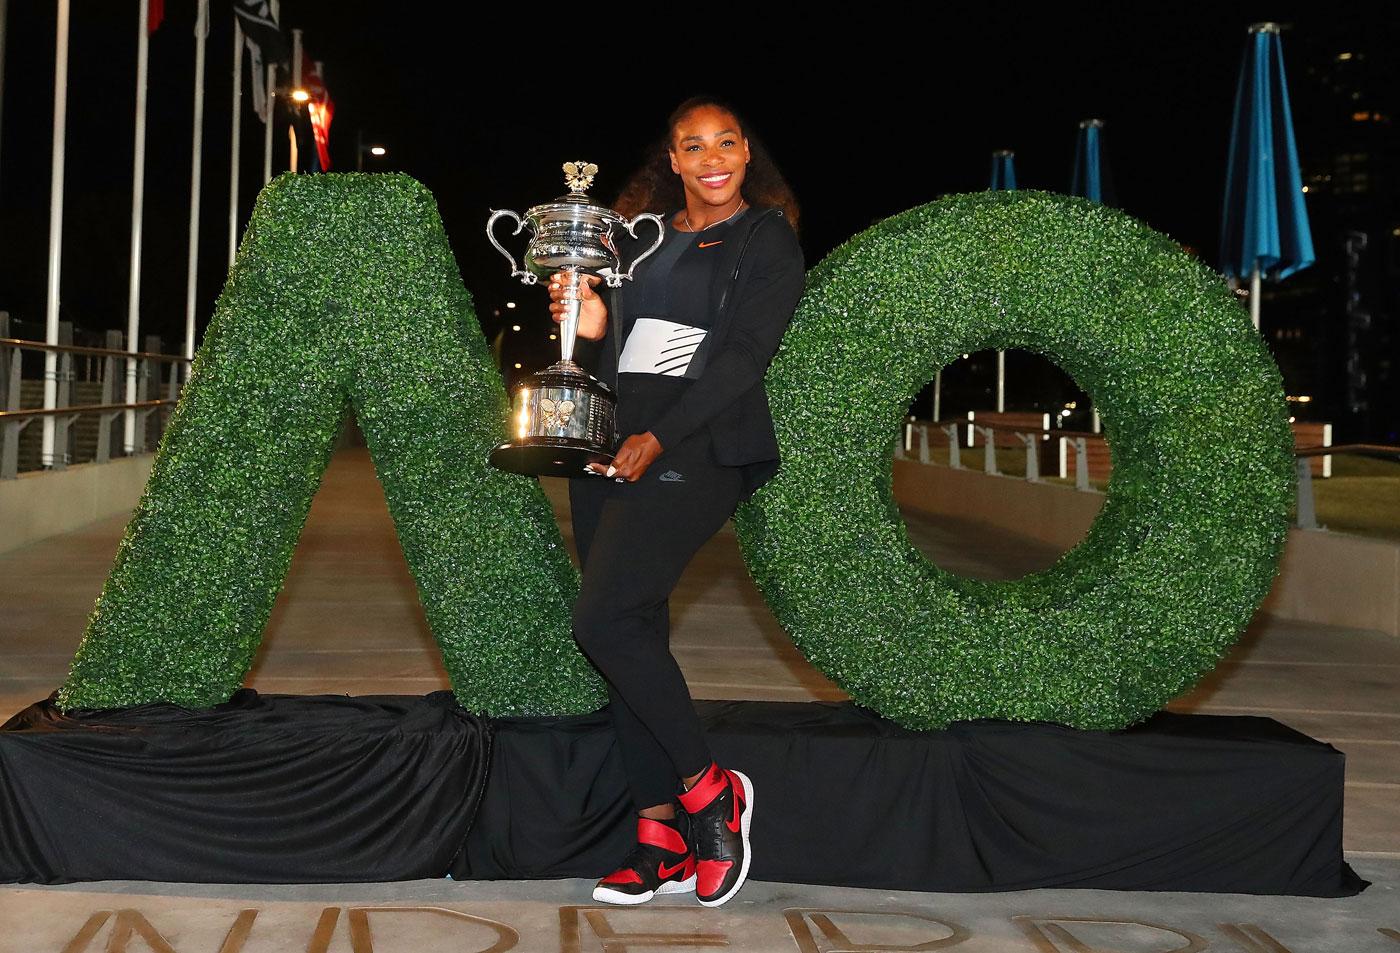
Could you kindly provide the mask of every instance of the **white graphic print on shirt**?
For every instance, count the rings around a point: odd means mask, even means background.
[[[706,329],[694,327],[654,318],[638,318],[628,335],[620,358],[619,371],[627,373],[648,373],[679,377],[684,375],[694,354],[707,333]]]

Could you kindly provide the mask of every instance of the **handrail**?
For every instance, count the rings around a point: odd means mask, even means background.
[[[955,424],[960,427],[970,426],[996,431],[1036,434],[1074,438],[1080,437],[1091,438],[1101,438],[1105,436],[1102,432],[1082,431],[1075,431],[1051,428],[1032,428],[1024,425],[989,423],[982,423],[976,420],[971,420],[954,418],[942,420],[905,420],[908,425],[931,425],[941,427]]]
[[[128,359],[144,359],[186,364],[192,360],[181,355],[171,355],[152,352],[131,351],[73,345],[51,344],[23,339],[0,338],[0,347],[12,347],[22,349],[61,353],[69,353],[93,356],[107,356]]]
[[[1400,446],[1394,446],[1379,444],[1358,443],[1332,446],[1312,446],[1295,449],[1295,456],[1302,457],[1308,457],[1352,453],[1387,453],[1400,455]]]
[[[155,409],[162,406],[173,405],[178,401],[166,399],[156,399],[142,402],[115,404],[85,405],[72,405],[63,407],[43,409],[24,409],[13,411],[0,411],[0,422],[45,416],[74,415],[96,412],[114,412],[131,409],[132,410]]]
[[[1017,434],[1027,447],[1026,479],[1031,482],[1040,482],[1039,466],[1031,447],[1041,439],[1052,434],[1078,445],[1077,449],[1083,450],[1085,440],[1106,438],[1104,434],[1078,431],[1052,430],[1013,424],[985,424],[957,419],[946,421],[918,421],[906,418],[905,425],[910,436],[917,434],[919,439],[918,462],[930,463],[929,427],[936,427],[949,435],[949,467],[962,469],[960,450],[956,435],[961,426],[972,426],[987,432],[1011,432]],[[1294,525],[1301,529],[1318,529],[1309,457],[1355,454],[1386,454],[1400,457],[1400,446],[1366,443],[1352,443],[1339,445],[1294,447],[1297,493]],[[1076,453],[1075,486],[1080,491],[1092,490],[1085,453]],[[985,457],[984,470],[991,475],[1000,475],[996,460],[996,441],[988,439],[984,448]],[[896,441],[896,457],[904,458],[906,437]]]

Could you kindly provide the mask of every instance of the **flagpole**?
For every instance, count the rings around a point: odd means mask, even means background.
[[[297,134],[300,119],[301,105],[296,101],[295,92],[302,87],[302,29],[294,28],[292,32],[292,43],[291,84],[293,92],[292,106],[293,116],[288,129],[289,137],[289,162],[288,171],[295,173],[300,171]]]
[[[7,28],[8,0],[0,0],[0,128],[3,128],[4,73]]]
[[[276,64],[269,62],[266,68],[266,92],[265,103],[266,113],[264,147],[264,159],[263,180],[265,184],[272,179],[272,170],[273,127],[275,118],[275,98]],[[280,25],[280,0],[270,0],[269,8],[273,22]]]
[[[996,412],[1003,412],[1005,408],[1005,350],[997,350]]]
[[[243,42],[243,33],[236,17],[234,21],[233,80],[230,161],[228,233],[228,265],[231,269],[236,254],[239,198],[239,165],[241,141],[241,81]]]
[[[149,0],[139,0],[138,47],[135,118],[135,139],[131,228],[131,244],[127,336],[127,352],[133,356],[138,350],[139,316],[141,277],[140,271],[143,219],[146,112],[149,38],[148,33]],[[134,356],[127,359],[125,401],[132,404],[136,402],[138,362]],[[135,453],[136,415],[133,409],[124,412],[124,451],[129,455]]]
[[[1250,314],[1256,332],[1260,326],[1260,316],[1261,274],[1257,260],[1251,274],[1250,293]]]
[[[189,226],[189,243],[187,263],[187,288],[184,356],[191,360],[194,355],[196,289],[198,265],[198,239],[200,215],[202,148],[202,131],[204,112],[204,86],[206,50],[209,22],[208,0],[199,0],[195,30],[196,50],[191,169],[191,192]]]
[[[273,127],[275,116],[275,100],[276,64],[270,62],[266,68],[266,110],[264,146],[263,183],[271,182],[272,174]]]
[[[58,331],[64,187],[67,73],[69,38],[70,0],[57,0],[56,48],[51,167],[51,186],[46,323],[46,342],[51,345],[58,344]],[[45,351],[44,409],[56,408],[57,352]],[[50,468],[54,461],[55,418],[50,415],[42,418],[41,464]]]

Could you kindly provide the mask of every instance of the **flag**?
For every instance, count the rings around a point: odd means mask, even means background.
[[[320,168],[312,171],[328,172],[332,168],[329,152],[329,131],[335,107],[321,75],[321,63],[310,59],[303,49],[302,80],[303,88],[309,93],[308,112],[313,133]]]
[[[276,14],[269,0],[234,0],[234,15],[244,34],[250,62],[254,110],[264,122],[270,121],[270,102],[265,85],[266,70],[265,63],[286,63],[289,59],[289,45],[278,24]]]
[[[147,34],[152,34],[157,30],[163,21],[164,13],[164,0],[149,0],[147,14]]]

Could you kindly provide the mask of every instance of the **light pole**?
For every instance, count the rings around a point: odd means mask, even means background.
[[[357,157],[356,172],[363,172],[365,155],[368,154],[374,157],[384,157],[387,153],[387,149],[381,145],[365,145],[363,138],[362,130],[357,129],[356,137],[357,149]]]

